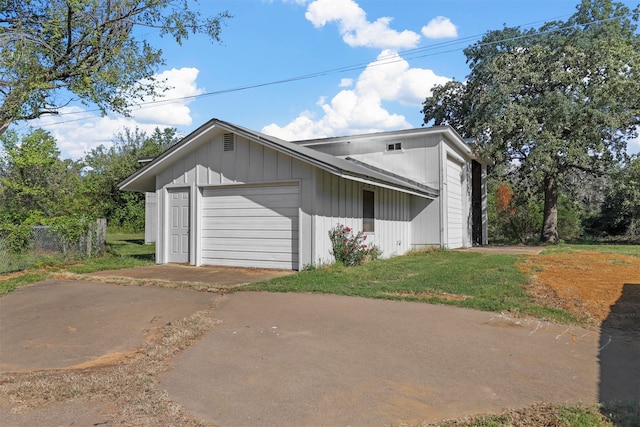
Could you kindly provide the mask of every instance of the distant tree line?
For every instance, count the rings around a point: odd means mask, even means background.
[[[23,136],[10,130],[0,136],[0,229],[11,234],[14,248],[19,249],[32,227],[36,225],[53,225],[70,233],[74,230],[81,230],[84,224],[96,218],[106,218],[111,229],[132,232],[144,231],[145,207],[144,194],[118,191],[118,183],[141,167],[140,158],[157,156],[177,142],[179,138],[175,128],[157,129],[150,135],[137,129],[126,129],[114,136],[112,146],[101,145],[91,150],[80,160],[61,159],[55,138],[47,130],[33,129]]]

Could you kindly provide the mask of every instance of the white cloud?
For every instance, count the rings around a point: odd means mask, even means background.
[[[172,126],[188,126],[192,124],[191,112],[188,106],[190,99],[182,99],[186,97],[191,97],[204,93],[203,89],[197,87],[196,81],[199,71],[197,68],[187,68],[175,69],[176,68],[162,72],[154,77],[159,81],[163,82],[169,88],[151,104],[145,102],[141,107],[133,109],[132,116],[138,121],[142,123],[162,123]],[[162,99],[175,100],[168,103],[160,102]]]
[[[161,129],[168,127],[189,126],[192,122],[191,112],[188,106],[192,99],[182,99],[203,93],[203,89],[197,87],[196,80],[199,70],[194,67],[168,70],[155,76],[169,88],[157,100],[168,100],[132,109],[132,117],[127,118],[119,115],[103,116],[79,106],[64,107],[57,116],[44,116],[37,120],[30,121],[29,125],[35,127],[41,127],[51,133],[56,139],[62,158],[78,159],[84,156],[86,152],[101,145],[110,146],[115,135],[126,127],[131,129],[138,128],[150,134],[157,127]]]
[[[432,70],[419,68],[410,68],[409,63],[396,52],[391,50],[384,50],[378,56],[376,61],[368,65],[360,76],[356,86],[358,91],[362,93],[374,92],[379,93],[382,99],[390,101],[397,101],[404,105],[420,105],[431,93],[431,89],[437,84],[443,84],[451,79],[436,75]]]
[[[305,17],[316,27],[322,27],[331,22],[336,22],[344,41],[350,46],[354,47],[361,46],[381,48],[411,48],[416,46],[420,39],[420,35],[410,30],[406,30],[399,32],[390,28],[392,18],[382,17],[373,22],[367,21],[365,12],[354,0],[316,0],[309,4]]]
[[[328,103],[323,96],[318,103],[323,113],[317,120],[313,112],[305,111],[287,125],[281,127],[274,123],[264,127],[261,132],[287,140],[296,140],[409,128],[412,126],[404,116],[392,113],[383,107],[383,102],[397,102],[402,104],[419,106],[430,93],[433,85],[446,83],[449,78],[438,76],[430,70],[417,68],[410,68],[408,62],[398,55],[395,51],[385,50],[360,75],[354,89],[340,91]]]
[[[431,39],[448,38],[453,38],[457,37],[457,27],[452,23],[450,19],[442,16],[437,17],[432,19],[427,25],[423,27],[421,31],[424,36]]]
[[[349,78],[344,78],[340,80],[339,88],[340,87],[351,87],[353,84],[353,79]]]

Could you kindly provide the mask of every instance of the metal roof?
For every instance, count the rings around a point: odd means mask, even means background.
[[[119,188],[125,191],[155,191],[155,176],[171,163],[174,158],[188,151],[192,145],[198,145],[198,141],[210,130],[217,127],[229,132],[233,132],[250,140],[268,147],[338,176],[353,180],[391,189],[431,199],[436,198],[439,194],[439,190],[350,158],[344,159],[333,156],[296,143],[286,141],[230,123],[214,118],[201,126],[171,148],[160,155],[120,183]]]

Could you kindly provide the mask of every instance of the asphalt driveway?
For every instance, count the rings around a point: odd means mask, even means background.
[[[599,397],[599,357],[600,337],[597,331],[533,320],[515,319],[504,315],[443,306],[326,295],[255,293],[244,292],[223,297],[217,304],[214,316],[222,322],[199,342],[176,358],[171,371],[161,376],[160,387],[198,417],[221,426],[372,426],[405,425],[525,406],[537,402],[597,402]]]
[[[33,285],[24,287],[0,298],[0,372],[63,368],[79,368],[112,363],[134,355],[137,348],[159,328],[172,321],[179,320],[211,305],[217,295],[193,291],[133,286],[122,286],[98,282],[50,280]]]
[[[206,308],[220,323],[197,342],[172,360],[170,370],[159,377],[156,386],[204,422],[222,426],[359,426],[412,424],[518,407],[541,401],[564,403],[619,399],[640,401],[640,341],[637,334],[593,330],[452,307],[327,295],[240,292],[226,295],[185,290],[116,285],[86,281],[49,281],[23,288],[0,298],[0,371],[90,367],[97,364],[124,363],[158,327]],[[110,402],[73,400],[15,413],[11,402],[0,402],[0,425],[111,425],[109,411],[114,409]],[[212,282],[216,279],[205,271]]]

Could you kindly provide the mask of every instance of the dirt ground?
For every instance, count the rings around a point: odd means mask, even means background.
[[[592,252],[580,252],[576,253],[540,255],[528,258],[518,266],[524,273],[533,273],[533,281],[529,291],[538,298],[544,300],[546,304],[567,310],[580,317],[592,319],[596,323],[611,321],[616,324],[609,325],[621,329],[638,327],[638,319],[639,315],[633,306],[637,307],[640,303],[640,258],[630,256]],[[612,313],[612,308],[620,307]]]

